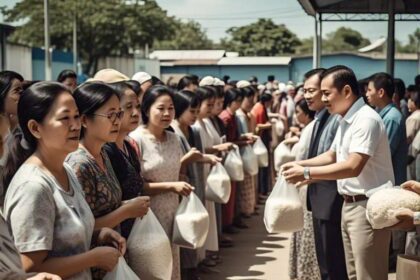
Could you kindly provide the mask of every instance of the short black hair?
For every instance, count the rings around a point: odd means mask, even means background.
[[[305,99],[301,99],[296,103],[296,107],[299,106],[301,108],[305,115],[307,115],[313,120],[315,116],[315,111],[310,110],[307,103]]]
[[[374,87],[376,90],[383,89],[388,97],[392,99],[392,97],[394,93],[394,81],[392,76],[387,73],[383,72],[379,72],[381,73],[377,73],[372,76],[371,76],[369,81],[373,83]]]
[[[256,76],[252,76],[249,78],[249,82],[254,83],[258,83],[258,78]]]
[[[269,82],[273,82],[275,80],[275,76],[273,75],[268,75],[267,80]]]
[[[273,99],[273,96],[270,91],[264,91],[259,97],[259,102],[262,103],[270,101]]]
[[[107,84],[114,89],[118,95],[120,99],[124,96],[126,90],[131,90],[135,93],[137,97],[139,96],[138,94],[127,81],[122,81],[118,82],[112,83]]]
[[[199,84],[199,80],[198,76],[194,75],[187,75],[183,77],[182,77],[179,81],[177,85],[177,89],[179,90],[183,90],[184,88],[189,86],[192,84],[198,86]]]
[[[172,100],[173,103],[174,101],[174,96],[173,91],[169,87],[160,85],[156,85],[151,87],[145,92],[142,103],[141,110],[141,114],[143,123],[147,125],[149,121],[149,119],[148,114],[151,107],[156,101],[159,97],[166,95],[168,95]]]
[[[407,92],[411,92],[416,91],[418,87],[416,85],[412,84],[408,85],[410,86],[407,86],[406,90]]]
[[[142,92],[141,85],[138,81],[134,80],[127,80],[129,81],[124,81],[126,82],[128,86],[130,86],[132,90],[136,93],[137,97],[138,95],[139,97]]]
[[[183,91],[176,92],[174,95],[175,116],[177,120],[189,107],[194,108],[198,108],[200,105],[200,101],[198,97],[194,92],[187,90],[181,90]]]
[[[399,78],[395,78],[394,81],[394,93],[397,94],[400,100],[404,99],[405,94],[406,90],[405,84],[403,80]]]
[[[315,75],[319,76],[320,78],[321,76],[326,70],[325,68],[316,68],[311,70],[310,70],[305,73],[304,76],[304,81],[305,81],[311,77]]]
[[[243,99],[244,95],[243,91],[241,89],[235,88],[233,88],[226,91],[225,96],[223,107],[225,109],[233,102],[240,99]]]
[[[57,81],[61,83],[65,81],[68,78],[72,78],[77,79],[77,75],[74,70],[68,69],[67,69],[60,72],[57,78]]]
[[[243,88],[242,89],[244,96],[245,97],[249,98],[250,97],[255,96],[256,92],[257,91],[253,88],[255,87],[249,86],[247,86]]]
[[[420,87],[420,74],[416,76],[414,80],[415,81],[415,85],[419,87]]]
[[[151,81],[151,82],[153,86],[158,85],[164,86],[165,85],[164,82],[157,77],[156,76],[152,76]]]
[[[332,75],[333,79],[333,85],[336,89],[340,91],[347,85],[351,88],[353,94],[359,97],[360,93],[356,76],[353,71],[353,70],[346,66],[342,65],[336,65],[325,70],[321,75],[321,80],[322,80],[331,75]]]
[[[411,91],[410,96],[410,98],[414,103],[417,108],[420,108],[420,87],[415,87],[413,91]]]
[[[202,86],[204,87],[199,87],[196,92],[196,94],[199,99],[200,103],[204,101],[205,100],[213,98],[217,97],[216,96],[216,89],[210,86]]]

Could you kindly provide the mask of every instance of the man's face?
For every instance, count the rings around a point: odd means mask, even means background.
[[[329,75],[321,81],[322,100],[330,114],[339,114],[343,116],[348,110],[352,105],[351,101],[346,100],[346,94],[344,93],[346,85],[341,92],[334,86],[333,81],[333,75]],[[352,94],[351,92],[348,94]]]
[[[374,107],[378,107],[379,106],[379,102],[381,98],[378,90],[374,87],[374,84],[371,80],[368,84],[367,92],[366,93],[366,97],[369,104]]]
[[[303,89],[304,93],[304,97],[308,105],[309,109],[316,112],[322,110],[325,106],[325,105],[322,100],[322,94],[320,86],[320,80],[319,75],[313,75],[305,81]]]

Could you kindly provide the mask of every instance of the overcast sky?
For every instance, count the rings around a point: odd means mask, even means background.
[[[276,23],[283,23],[300,38],[305,38],[313,36],[314,28],[314,19],[305,13],[297,0],[157,0],[158,4],[170,14],[184,20],[193,19],[199,22],[207,32],[208,36],[213,40],[217,41],[226,36],[225,32],[229,27],[245,25],[255,21],[261,17],[273,19]],[[372,41],[377,39],[382,36],[386,36],[387,30],[387,22],[325,22],[323,25],[323,35],[335,30],[340,26],[346,26],[357,30]],[[396,38],[404,43],[408,42],[408,35],[414,32],[415,28],[420,26],[420,22],[396,22]],[[12,6],[20,0],[0,0],[0,6]]]

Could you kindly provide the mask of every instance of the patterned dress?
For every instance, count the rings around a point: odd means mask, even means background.
[[[79,147],[79,149],[69,155],[66,160],[74,170],[79,181],[84,191],[86,200],[95,218],[99,218],[112,212],[121,206],[122,198],[122,192],[118,181],[114,172],[108,156],[103,149],[101,153],[106,169],[106,172],[98,165],[94,157],[83,147]],[[94,268],[92,271],[93,279],[102,279],[106,272],[102,270]],[[120,232],[120,226],[118,226],[114,229]],[[92,244],[92,248],[96,246],[96,244]]]
[[[181,165],[181,160],[183,153],[178,136],[172,132],[166,130],[166,140],[160,141],[151,134],[144,130],[146,129],[141,127],[129,135],[139,144],[140,151],[142,155],[141,161],[142,173],[144,179],[148,182],[174,182],[179,180]],[[152,196],[151,201],[151,208],[155,214],[168,236],[171,241],[172,239],[173,227],[175,214],[179,204],[179,195],[171,192],[164,193]],[[180,272],[180,262],[179,247],[172,243],[173,266],[172,279],[175,280],[181,279]]]

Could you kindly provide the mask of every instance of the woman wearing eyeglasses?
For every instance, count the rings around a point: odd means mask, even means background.
[[[80,144],[78,149],[69,155],[66,161],[72,166],[85,193],[85,197],[92,211],[95,218],[95,228],[109,227],[120,231],[120,224],[127,219],[138,217],[144,215],[144,210],[141,204],[136,200],[122,201],[122,191],[109,159],[103,147],[108,142],[115,142],[118,136],[123,112],[120,108],[120,101],[117,93],[109,86],[101,82],[90,82],[82,85],[75,90],[73,95],[80,113],[82,126]],[[100,279],[104,276],[105,272],[95,270],[93,273],[93,279]]]

